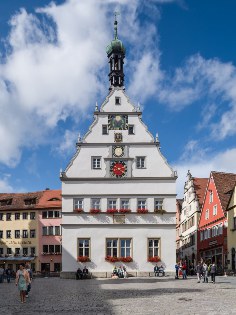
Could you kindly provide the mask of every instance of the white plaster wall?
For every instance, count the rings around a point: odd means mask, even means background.
[[[84,226],[68,227],[63,226],[63,244],[62,267],[63,271],[76,271],[79,265],[81,266],[81,264],[77,262],[78,249],[77,248],[77,238],[91,238],[91,262],[85,264],[92,271],[103,272],[107,272],[111,271],[115,264],[112,264],[105,261],[106,238],[133,238],[133,244],[132,246],[133,252],[132,256],[134,261],[131,263],[116,263],[117,266],[121,264],[127,266],[128,271],[144,271],[148,272],[153,271],[154,264],[147,262],[147,238],[161,238],[160,249],[161,262],[165,267],[167,271],[174,271],[175,259],[175,226],[173,225],[164,227],[152,226],[121,226],[113,226],[112,230],[109,226],[98,226],[94,227],[89,225]]]
[[[124,179],[111,181],[109,179],[102,181],[68,181],[62,182],[62,195],[99,195],[124,195],[122,196],[131,195],[164,195],[168,194],[172,195],[176,195],[176,185],[174,177],[173,179],[156,181],[151,179],[143,181],[127,180]]]

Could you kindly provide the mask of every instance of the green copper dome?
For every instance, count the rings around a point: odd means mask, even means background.
[[[125,54],[125,48],[121,40],[118,39],[117,29],[117,25],[118,23],[116,19],[116,14],[118,13],[115,13],[114,30],[114,38],[111,42],[107,47],[106,49],[107,55],[109,55],[113,52],[116,53],[120,53]]]

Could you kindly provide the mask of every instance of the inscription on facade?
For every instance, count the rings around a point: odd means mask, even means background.
[[[125,224],[125,215],[113,215],[113,223],[116,224]]]

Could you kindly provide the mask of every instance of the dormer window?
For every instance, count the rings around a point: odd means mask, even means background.
[[[25,205],[32,205],[36,204],[36,198],[32,198],[30,199],[25,199],[24,201]]]
[[[49,201],[60,201],[60,199],[56,197],[54,197],[48,200]]]
[[[0,200],[0,206],[5,206],[13,204],[12,203],[12,199],[3,199],[5,200]]]
[[[121,98],[119,97],[115,97],[115,105],[121,105]]]

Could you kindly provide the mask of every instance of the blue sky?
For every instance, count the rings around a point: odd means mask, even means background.
[[[236,172],[236,39],[234,35],[236,28],[236,2],[232,0],[199,1],[193,0],[116,0],[70,0],[66,1],[26,0],[0,1],[0,144],[0,191],[29,191],[60,188],[59,173],[60,168],[64,169],[75,151],[75,143],[79,133],[85,134],[92,121],[92,115],[96,101],[101,105],[108,92],[108,69],[105,49],[113,35],[113,13],[116,9],[121,13],[118,18],[118,34],[126,46],[125,83],[127,92],[134,104],[140,103],[143,109],[143,119],[154,135],[158,132],[161,143],[162,152],[179,176],[177,189],[180,197],[183,192],[183,185],[189,168],[194,177],[208,177],[211,170]]]

